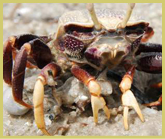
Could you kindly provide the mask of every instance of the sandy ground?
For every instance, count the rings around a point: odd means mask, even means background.
[[[61,116],[54,121],[49,120],[51,115],[46,115],[46,123],[50,133],[58,135],[67,135],[96,136],[114,136],[118,135],[125,136],[162,136],[162,111],[159,111],[144,107],[145,106],[140,106],[144,115],[145,119],[145,123],[142,123],[133,110],[129,115],[130,131],[125,131],[123,126],[123,122],[122,115],[118,113],[118,116],[112,116],[111,120],[107,120],[103,112],[99,112],[99,124],[95,126],[91,112],[90,106],[88,112],[85,112],[79,116],[75,116],[75,111],[64,111]],[[9,36],[14,35],[29,33],[40,35],[46,35],[51,34],[55,32],[57,27],[58,19],[63,13],[71,10],[84,9],[86,4],[63,4],[59,3],[55,4],[21,4],[15,12],[13,11],[15,4],[5,4],[4,2],[3,7],[3,40],[5,41]],[[3,110],[3,132],[4,136],[24,136],[39,135],[43,135],[40,130],[38,130],[34,122],[33,111],[29,111],[28,113],[23,116],[12,116],[5,110]],[[137,4],[134,10],[134,13],[149,21],[155,32],[154,37],[149,41],[162,44],[162,4],[153,4],[145,3],[143,4]],[[136,84],[140,89],[143,92],[148,83],[153,76],[151,75],[145,74],[146,79],[144,80],[148,82],[141,81],[141,79],[144,75],[144,73],[139,73],[135,75],[137,79]],[[96,8],[109,8],[113,10],[125,10],[127,6],[126,4],[112,4],[95,4]],[[25,87],[35,78],[29,78],[33,75],[37,75],[38,71],[34,71],[26,77]],[[4,92],[11,91],[5,83],[3,88]],[[154,78],[156,77],[160,79],[162,77],[159,75],[155,75]],[[70,117],[68,120],[68,115]]]

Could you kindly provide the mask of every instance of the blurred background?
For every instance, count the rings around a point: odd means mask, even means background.
[[[82,3],[24,3],[20,4],[12,3],[3,3],[3,41],[5,41],[9,36],[29,33],[39,35],[45,35],[52,34],[56,31],[59,17],[64,13],[68,11],[75,10],[82,10],[86,8],[86,4]],[[111,126],[112,122],[107,123],[103,121],[101,125],[97,126],[97,129],[94,125],[92,116],[87,119],[83,120],[80,117],[79,121],[87,122],[92,124],[89,126],[84,126],[83,131],[79,125],[73,124],[70,128],[69,132],[66,133],[66,135],[127,135],[151,135],[149,136],[157,135],[161,135],[162,133],[161,119],[158,118],[162,115],[161,111],[159,114],[153,117],[149,120],[155,121],[156,125],[151,125],[152,121],[147,125],[143,124],[140,131],[139,127],[142,123],[137,124],[135,129],[133,125],[131,130],[126,133],[123,129],[123,123],[120,122],[115,125]],[[3,116],[4,135],[10,136],[15,135],[43,135],[34,125],[33,113],[31,112],[24,116],[20,116],[18,117],[14,116],[10,116],[7,112],[4,111]],[[132,14],[136,14],[150,23],[150,26],[152,26],[156,34],[150,39],[150,42],[158,43],[162,44],[162,3],[137,3]],[[96,3],[94,8],[108,8],[112,10],[126,10],[128,4],[124,3]],[[143,77],[144,75],[148,81],[148,76],[156,78],[161,78],[161,74],[158,77],[144,74],[143,73],[139,73],[134,76],[137,80],[136,83],[140,90],[144,91],[144,89],[149,83],[141,80],[145,79]],[[136,123],[136,121],[132,121],[132,123]],[[119,121],[121,117],[119,115]],[[31,117],[31,119],[28,118]],[[105,119],[105,117],[102,118]]]

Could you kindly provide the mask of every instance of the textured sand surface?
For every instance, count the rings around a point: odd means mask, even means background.
[[[99,124],[95,126],[92,115],[90,106],[87,112],[86,111],[82,114],[80,116],[76,116],[74,111],[64,111],[61,116],[54,121],[51,121],[50,114],[45,115],[46,119],[46,123],[49,130],[52,134],[76,135],[87,136],[162,136],[162,111],[159,111],[145,107],[140,105],[146,121],[142,123],[134,111],[130,111],[129,118],[130,130],[125,132],[123,124],[122,114],[118,114],[117,116],[112,116],[110,120],[106,120],[105,114],[101,111],[99,114]],[[63,4],[59,3],[53,4],[21,4],[11,17],[9,18],[15,5],[16,4],[5,4],[4,2],[3,7],[3,40],[5,41],[9,36],[14,35],[29,33],[40,35],[46,35],[51,34],[55,32],[57,27],[58,19],[63,13],[72,10],[84,9],[86,4]],[[43,135],[40,130],[38,130],[34,122],[33,111],[29,111],[28,113],[23,116],[11,116],[4,108],[3,113],[3,132],[4,136],[24,136],[39,135]],[[137,4],[134,10],[134,13],[149,21],[155,32],[155,34],[150,42],[158,43],[162,44],[162,4],[154,3],[146,3],[142,4]],[[144,93],[145,88],[152,79],[158,78],[159,81],[162,75],[152,75],[141,73],[136,73],[135,78],[136,78],[135,83],[138,88]],[[28,101],[32,100],[32,90],[39,71],[27,71],[26,79],[25,84],[25,88],[24,92],[27,92],[27,96],[30,96]],[[113,10],[126,10],[127,4],[110,4],[96,4],[95,7],[98,8],[109,8]],[[5,93],[12,90],[4,83],[3,89]],[[44,96],[49,99],[49,92]],[[31,90],[28,93],[27,90]]]

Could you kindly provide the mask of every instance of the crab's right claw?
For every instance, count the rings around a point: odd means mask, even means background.
[[[128,116],[128,113],[129,107],[133,107],[137,113],[143,123],[144,121],[144,119],[140,109],[137,101],[131,90],[127,90],[122,96],[122,103],[124,107],[123,116],[124,114],[124,126],[127,131],[129,129],[128,124],[128,118],[127,120]]]

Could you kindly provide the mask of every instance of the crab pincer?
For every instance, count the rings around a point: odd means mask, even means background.
[[[144,119],[140,109],[137,101],[134,95],[130,89],[131,89],[131,85],[133,81],[133,76],[135,71],[135,67],[133,65],[133,68],[132,66],[124,76],[119,86],[123,94],[122,97],[122,103],[124,107],[123,116],[124,114],[124,126],[127,131],[129,129],[128,124],[128,119],[127,121],[128,115],[128,111],[130,107],[133,107],[137,113],[143,123],[144,121]]]
[[[101,109],[103,109],[108,119],[110,118],[110,112],[103,97],[99,94],[101,94],[101,88],[99,84],[97,82],[94,77],[93,77],[87,72],[79,67],[74,65],[71,70],[72,74],[85,85],[87,86],[89,91],[91,95],[91,102],[94,118],[94,122],[97,123],[98,121],[98,111]]]

